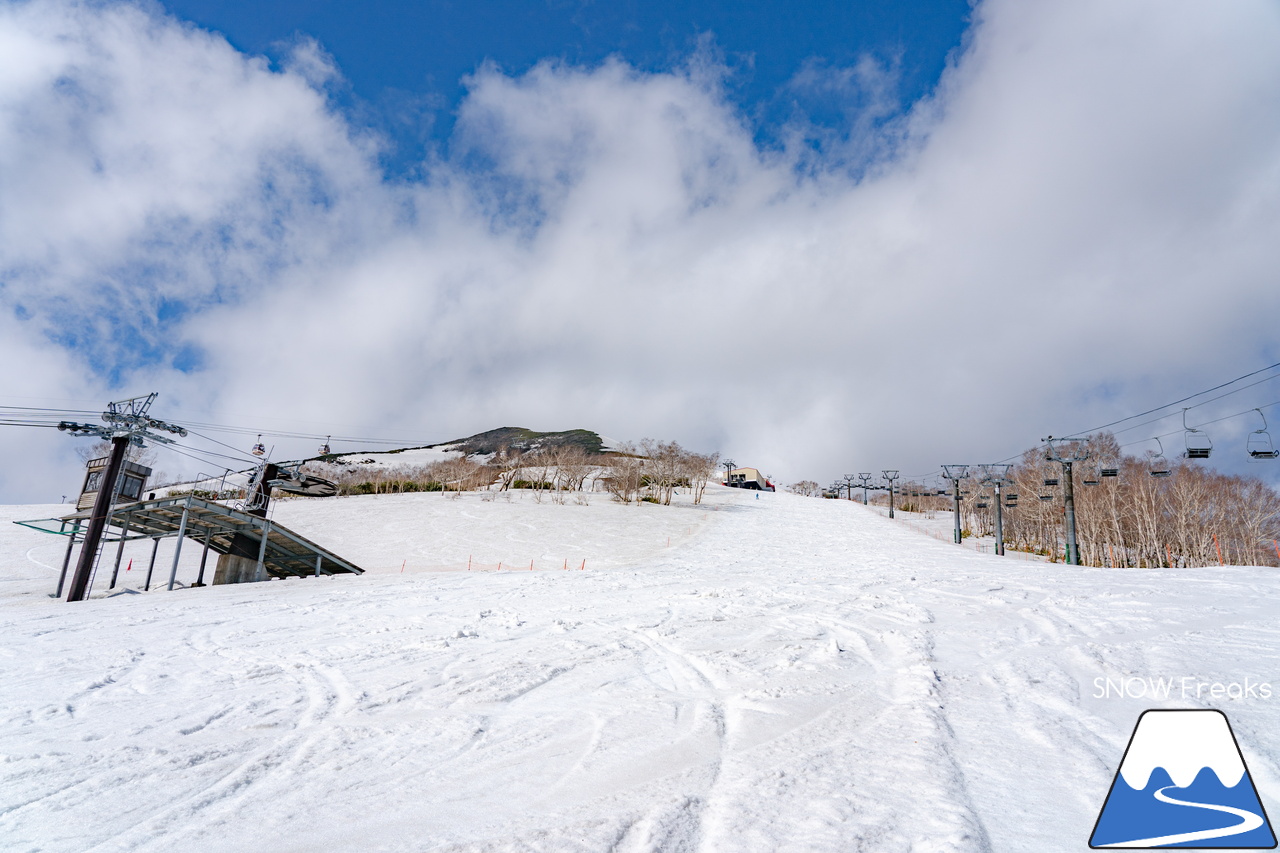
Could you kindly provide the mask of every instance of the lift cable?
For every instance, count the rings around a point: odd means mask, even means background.
[[[1280,404],[1280,400],[1258,406],[1246,410],[1207,421],[1197,425],[1201,427],[1229,420],[1249,414],[1259,409],[1267,409]],[[1119,446],[1122,448],[1144,443],[1155,438],[1165,438],[1181,434],[1185,431],[1181,428],[1168,432],[1142,439],[1137,439]]]
[[[1064,436],[1064,440],[1070,440],[1074,437],[1095,433],[1107,428],[1175,406],[1211,392],[1225,388],[1238,382],[1264,372],[1280,367],[1279,362],[1243,375],[1229,381],[1193,394],[1176,401],[1156,407],[1147,411],[1123,418],[1101,426],[1085,430],[1077,431]],[[1244,387],[1251,387],[1256,384],[1280,377],[1280,373]],[[1242,388],[1216,398],[1215,400],[1244,389]],[[1195,405],[1197,406],[1213,401],[1209,400]]]

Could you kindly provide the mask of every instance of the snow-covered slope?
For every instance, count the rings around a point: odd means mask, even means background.
[[[359,578],[312,579],[101,598],[70,606],[47,598],[62,557],[56,541],[4,523],[0,538],[0,833],[6,850],[622,850],[1056,851],[1083,850],[1138,715],[1147,707],[1221,707],[1228,713],[1264,802],[1275,811],[1280,792],[1280,699],[1099,698],[1095,679],[1190,676],[1207,683],[1279,681],[1280,620],[1274,571],[1252,568],[1139,571],[1083,569],[983,555],[929,538],[854,503],[711,488],[706,506],[622,507],[597,498],[588,506],[419,495],[280,503],[276,518],[376,571]],[[485,564],[534,560],[536,570],[465,571],[467,556]],[[37,517],[52,508],[4,508],[6,518]]]

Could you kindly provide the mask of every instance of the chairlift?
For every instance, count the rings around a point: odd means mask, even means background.
[[[262,436],[259,434],[256,441],[251,450],[251,454],[258,457],[264,456],[266,451],[264,445],[261,440]]]
[[[1099,470],[1095,467],[1085,473],[1082,481],[1085,486],[1097,486],[1100,482],[1100,475]]]
[[[1163,452],[1162,443],[1158,437],[1155,439],[1159,447],[1159,451],[1157,455],[1151,458],[1149,472],[1152,477],[1168,477],[1172,473],[1168,462]]]
[[[1044,502],[1052,501],[1054,496],[1050,494],[1051,495],[1038,495],[1039,499]]]
[[[976,502],[975,506],[979,509],[985,509],[989,507],[989,503],[984,500]]]
[[[324,443],[319,447],[319,455],[323,456],[331,454],[330,441],[331,436],[327,436]]]
[[[1047,487],[1055,487],[1059,485],[1059,478],[1044,478],[1044,485]]]
[[[1189,427],[1186,422],[1186,414],[1189,409],[1183,408],[1184,439],[1186,447],[1183,457],[1189,459],[1209,459],[1212,448],[1212,443],[1208,435],[1201,430]]]
[[[1269,434],[1265,417],[1260,409],[1256,409],[1263,421],[1262,428],[1251,433],[1247,442],[1247,450],[1251,461],[1273,460],[1280,456],[1280,450],[1276,449]]]
[[[1100,468],[1100,475],[1104,478],[1114,478],[1118,477],[1118,467],[1110,467],[1104,466]]]

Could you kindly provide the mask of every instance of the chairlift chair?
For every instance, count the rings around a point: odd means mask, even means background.
[[[1055,487],[1059,485],[1059,478],[1044,478],[1044,485],[1047,487]]]
[[[325,456],[331,454],[330,441],[331,436],[327,436],[324,443],[319,447],[319,455]]]
[[[1251,433],[1247,441],[1247,450],[1251,461],[1258,461],[1273,460],[1280,457],[1280,450],[1276,449],[1269,434],[1265,417],[1260,409],[1256,409],[1263,421],[1262,428]]]
[[[986,500],[976,501],[975,507],[979,509],[985,509],[989,507],[989,503]]]
[[[1053,495],[1039,495],[1039,500],[1046,502],[1053,500]]]
[[[1189,409],[1183,408],[1184,438],[1186,449],[1182,456],[1187,459],[1207,459],[1211,456],[1212,443],[1208,435],[1201,430],[1189,427],[1186,423],[1186,414]]]
[[[1099,469],[1095,468],[1085,473],[1082,481],[1085,486],[1097,486],[1100,482],[1100,476]]]
[[[1163,452],[1162,443],[1158,437],[1153,440],[1156,440],[1159,447],[1159,451],[1157,455],[1151,458],[1149,472],[1152,477],[1168,477],[1172,473],[1168,462]]]
[[[1118,477],[1118,467],[1110,467],[1104,466],[1100,468],[1100,475],[1104,478],[1114,478]]]
[[[265,447],[261,440],[261,434],[259,434],[251,450],[251,454],[258,457],[261,457],[265,455]]]

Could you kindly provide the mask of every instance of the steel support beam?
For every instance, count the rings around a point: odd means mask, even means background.
[[[80,520],[75,520],[72,532],[70,535],[56,591],[54,597],[61,598],[64,585],[70,563],[71,555],[80,526]],[[65,530],[65,521],[62,526]]]
[[[177,535],[177,539],[173,561],[169,580],[167,590],[172,592],[176,578],[182,546],[186,533],[189,511],[189,498],[188,505],[183,511],[180,524]]]
[[[101,481],[68,595],[67,601],[80,601],[86,597],[89,583],[101,539],[114,498],[117,483],[131,439],[131,435],[120,435],[112,439],[112,453]]]
[[[130,518],[130,514],[126,514],[121,533],[110,582],[109,589],[114,589],[117,581],[119,568],[121,562],[123,551],[129,528]]]

